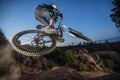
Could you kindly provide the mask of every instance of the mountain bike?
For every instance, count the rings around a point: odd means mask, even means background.
[[[35,27],[38,29],[34,30],[27,30],[17,33],[12,39],[12,45],[15,50],[19,53],[27,56],[40,56],[45,55],[53,51],[56,47],[57,42],[64,42],[63,36],[63,32],[64,32],[68,33],[68,34],[78,38],[80,38],[90,42],[92,42],[92,40],[85,36],[81,33],[71,28],[67,27],[66,26],[62,24],[62,18],[59,20],[58,27],[54,29],[58,32],[54,34],[49,34],[45,32],[45,27],[43,25],[39,25]],[[64,30],[67,29],[68,29],[67,32]]]

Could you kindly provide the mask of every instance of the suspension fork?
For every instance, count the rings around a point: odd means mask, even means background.
[[[62,17],[59,22],[58,28],[58,32],[61,32],[57,35],[60,37],[63,37],[63,28],[61,22],[62,24]]]

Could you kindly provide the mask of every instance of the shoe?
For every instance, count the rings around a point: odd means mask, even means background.
[[[54,28],[49,28],[47,27],[44,29],[45,33],[50,34],[57,34],[58,31]]]
[[[41,25],[37,25],[36,28],[39,29],[43,28],[45,26]]]

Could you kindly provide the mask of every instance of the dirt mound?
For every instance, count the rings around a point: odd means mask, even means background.
[[[89,70],[89,68],[92,69],[94,71],[100,71],[105,72],[106,70],[106,69],[102,61],[100,56],[97,54],[90,54],[87,50],[83,48],[83,49],[74,50],[74,53],[77,58],[79,62],[79,64],[84,65],[86,65],[82,67],[88,66],[87,67]]]
[[[38,57],[31,57],[20,54],[18,52],[14,51],[12,53],[12,58],[15,60],[16,64],[20,66],[22,74],[23,73],[36,74],[38,74],[42,72],[43,71],[47,70],[47,69],[49,66],[49,62],[46,58],[42,56]]]
[[[46,56],[34,57],[30,57],[22,55],[15,51],[12,52],[12,56],[14,59],[17,65],[18,64],[21,68],[22,72],[32,74],[38,74],[42,72],[43,71],[45,71],[59,65],[60,66],[69,67],[75,69],[79,71],[83,70],[92,71],[103,71],[103,72],[105,71],[105,67],[100,58],[99,55],[95,54],[96,55],[92,54],[92,55],[88,53],[88,51],[84,49],[80,49],[79,51],[75,52],[76,51],[71,51],[64,53],[62,53],[55,51],[55,53],[51,53],[49,56],[45,57]]]

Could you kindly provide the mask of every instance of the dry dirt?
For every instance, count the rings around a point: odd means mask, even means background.
[[[48,70],[41,72],[38,74],[26,74],[28,73],[24,74],[26,73],[23,74],[18,66],[13,66],[9,69],[12,70],[9,72],[12,72],[8,75],[0,77],[0,80],[120,80],[120,73],[108,73],[99,71],[93,72],[79,72],[73,69],[66,67],[54,67]],[[102,51],[100,52],[95,52],[101,54],[106,54],[106,55],[110,54],[111,57],[115,59],[119,62],[120,59],[118,58],[118,54],[114,52]],[[12,49],[9,49],[9,44],[5,50],[4,49],[2,50],[6,52],[5,53],[13,52],[12,51]],[[4,54],[5,59],[9,59],[8,58],[10,59],[10,56]],[[45,60],[44,60],[45,62],[47,61]],[[12,62],[12,57],[11,60]]]

